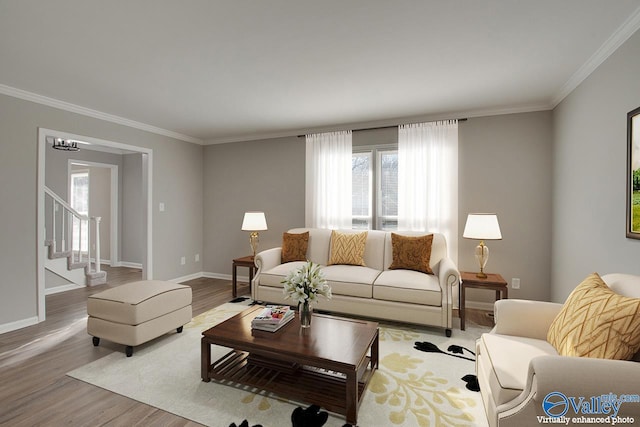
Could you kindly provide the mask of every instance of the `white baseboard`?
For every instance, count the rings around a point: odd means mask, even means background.
[[[215,273],[209,272],[203,272],[203,276],[202,277],[218,279],[227,280],[232,280],[232,275],[230,274]],[[248,276],[244,277],[238,276],[238,280],[248,280]]]
[[[37,324],[39,321],[37,316],[29,318],[20,320],[3,324],[0,325],[0,334],[13,331],[19,329]]]
[[[232,281],[232,275],[230,274],[213,273],[209,272],[203,272],[203,277],[210,278],[212,278],[226,280]],[[240,282],[248,283],[249,281],[249,276],[238,275],[237,277],[237,281]]]
[[[70,290],[86,287],[81,285],[71,283],[70,284],[62,285],[51,288],[46,288],[45,291],[45,295],[49,295],[67,291]]]
[[[226,280],[232,280],[232,275],[228,274],[224,274],[207,272],[198,272],[195,273],[179,277],[167,280],[167,281],[175,283],[179,283],[204,277],[205,278],[212,278]],[[248,282],[250,277],[246,276],[238,276],[237,279],[240,282]]]
[[[135,268],[142,269],[143,267],[141,263],[135,263],[123,261],[120,261],[113,266],[116,267],[122,267]]]
[[[197,279],[203,277],[203,272],[198,272],[192,274],[172,279],[168,280],[171,282],[176,283],[180,283],[191,280]]]

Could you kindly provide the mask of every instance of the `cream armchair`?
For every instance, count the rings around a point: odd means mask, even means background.
[[[564,415],[572,426],[572,418],[578,417],[593,418],[620,417],[615,425],[640,423],[640,363],[640,355],[636,354],[633,361],[624,361],[577,357],[560,356],[546,338],[549,327],[561,309],[563,304],[520,300],[498,300],[495,305],[495,328],[477,341],[477,356],[476,369],[484,407],[491,427],[524,426],[540,426],[549,416],[543,409],[547,395],[557,393],[546,399],[547,404],[558,404],[552,408],[546,406],[551,414],[558,415],[566,408]],[[640,276],[619,274],[601,276],[605,283],[618,294],[636,298],[640,298]],[[622,403],[617,409],[603,404],[606,400],[601,396],[615,394],[618,400],[625,394],[633,401]],[[588,406],[581,407],[577,404],[582,396]],[[595,413],[587,413],[591,407]],[[593,409],[592,402],[599,404]],[[599,410],[608,412],[598,414]],[[578,409],[577,414],[573,403]]]

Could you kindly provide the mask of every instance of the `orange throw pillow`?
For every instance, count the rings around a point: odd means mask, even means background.
[[[403,236],[395,233],[391,233],[392,241],[393,259],[389,269],[406,269],[418,271],[428,274],[434,274],[430,266],[430,259],[432,246],[433,234],[421,236]]]
[[[306,261],[308,256],[306,256],[308,245],[309,233],[308,231],[303,233],[283,233],[283,238],[281,258],[281,263],[286,263],[296,261]]]

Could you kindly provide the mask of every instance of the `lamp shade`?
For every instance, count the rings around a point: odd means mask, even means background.
[[[496,214],[490,213],[472,213],[468,215],[463,235],[464,238],[483,240],[498,240],[502,239],[501,231]]]
[[[264,212],[245,212],[244,217],[241,229],[244,231],[259,231],[268,230],[266,220]]]

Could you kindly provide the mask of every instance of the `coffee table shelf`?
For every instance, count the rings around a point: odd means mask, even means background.
[[[248,352],[233,350],[211,365],[209,378],[224,384],[231,385],[241,384],[251,386],[295,401],[320,403],[326,410],[341,414],[346,414],[346,375],[341,373],[307,366],[281,366],[276,362],[270,368],[263,363],[255,364],[251,362],[251,356]],[[367,368],[371,360],[367,356],[358,385],[357,400],[360,401],[375,370]]]
[[[201,343],[201,362],[202,380],[206,382],[211,380],[231,386],[246,385],[296,401],[319,405],[329,411],[344,415],[348,423],[357,425],[357,412],[368,384],[378,366],[378,323],[323,315],[314,315],[311,329],[301,330],[298,316],[288,324],[275,333],[251,330],[251,321],[263,307],[254,306],[203,332]],[[231,349],[225,355],[211,363],[211,345],[219,345]]]

